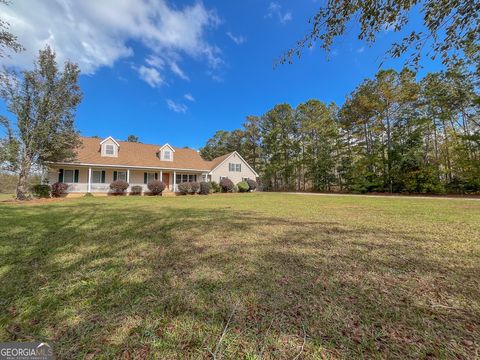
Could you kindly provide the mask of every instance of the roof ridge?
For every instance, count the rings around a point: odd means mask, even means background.
[[[170,146],[175,149],[179,149],[190,150],[197,152],[195,149],[187,146],[181,147],[176,146],[169,144],[171,143],[166,142],[163,144],[155,144],[139,142],[131,142],[117,139],[112,136],[108,136],[110,137],[119,143],[123,143],[134,144],[142,145],[155,146],[160,148],[168,144]],[[91,139],[95,139],[101,141],[107,139],[108,137],[102,139],[101,137],[93,136],[88,136],[80,135],[81,138]]]

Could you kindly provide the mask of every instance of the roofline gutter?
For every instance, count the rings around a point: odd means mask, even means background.
[[[156,167],[143,166],[123,165],[100,164],[86,163],[64,162],[47,162],[47,164],[52,165],[60,165],[79,166],[100,167],[123,168],[145,169],[166,170],[192,171],[205,172],[210,172],[210,169],[201,169],[179,168]]]

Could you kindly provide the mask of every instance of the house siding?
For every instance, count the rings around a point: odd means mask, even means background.
[[[242,180],[242,178],[247,178],[251,179],[256,180],[256,174],[250,169],[248,165],[239,155],[235,153],[221,163],[218,167],[212,171],[211,176],[211,181],[219,182],[221,177],[227,177],[231,180],[236,184]],[[233,171],[229,171],[229,163],[242,164],[240,172]]]

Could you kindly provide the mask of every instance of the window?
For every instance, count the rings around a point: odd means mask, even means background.
[[[171,160],[171,151],[169,150],[163,150],[163,160]]]
[[[92,173],[92,183],[105,183],[105,171],[93,170]]]
[[[232,172],[241,172],[241,164],[239,164],[229,163],[229,171]]]
[[[60,169],[59,172],[59,176],[58,180],[59,182],[70,183],[78,183],[79,181],[79,171],[78,169],[72,170],[64,169]]]
[[[176,174],[176,183],[189,182],[196,182],[197,180],[197,175],[195,174]]]
[[[63,182],[66,183],[73,183],[74,181],[74,170],[64,170]]]
[[[105,147],[105,154],[108,155],[113,155],[115,154],[114,145],[110,144],[106,144]]]
[[[113,175],[113,179],[114,181],[118,180],[122,180],[127,181],[127,172],[125,171],[114,171]]]
[[[144,183],[147,184],[151,181],[159,179],[158,178],[158,173],[152,173],[154,172],[146,173],[148,172],[144,173]]]

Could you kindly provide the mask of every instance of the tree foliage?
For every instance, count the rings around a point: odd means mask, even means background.
[[[293,62],[294,57],[300,57],[305,47],[311,48],[315,43],[328,52],[336,38],[346,33],[347,26],[353,19],[359,23],[358,38],[372,44],[382,31],[391,30],[398,32],[406,28],[410,21],[412,12],[419,10],[423,20],[424,30],[414,30],[402,38],[399,42],[393,43],[387,54],[395,59],[408,52],[407,63],[417,67],[422,56],[426,55],[432,58],[441,57],[444,63],[454,62],[463,57],[470,60],[479,69],[478,54],[480,39],[480,2],[469,0],[448,1],[426,0],[422,1],[410,0],[377,0],[373,1],[353,0],[328,0],[309,21],[310,29],[306,35],[281,57],[280,63]]]
[[[129,135],[126,141],[129,142],[140,143],[139,138],[138,136],[133,135]]]
[[[34,69],[30,71],[24,71],[21,75],[14,72],[5,72],[0,75],[0,95],[5,100],[9,112],[16,117],[15,125],[5,116],[0,116],[0,123],[5,129],[6,136],[0,140],[0,163],[9,170],[15,172],[19,175],[17,187],[17,198],[22,199],[27,197],[28,190],[27,179],[32,169],[43,165],[48,162],[71,160],[75,155],[75,149],[79,144],[79,138],[74,126],[74,122],[76,109],[82,98],[81,90],[78,84],[78,79],[80,72],[78,66],[70,62],[66,62],[62,72],[58,68],[53,50],[48,45],[45,49],[41,50],[34,64]]]
[[[348,96],[342,107],[312,99],[293,108],[288,104],[279,104],[261,116],[249,116],[242,129],[230,132],[220,131],[226,142],[208,141],[208,151],[219,156],[225,153],[225,143],[234,144],[227,151],[238,151],[255,169],[260,175],[263,190],[376,192],[440,193],[444,192],[467,193],[480,192],[480,123],[479,112],[480,102],[471,74],[463,66],[453,66],[447,71],[428,74],[418,82],[411,70],[396,71],[392,70],[380,70],[374,78],[365,80]]]
[[[12,50],[17,53],[24,50],[24,48],[18,41],[17,37],[12,34],[9,30],[9,23],[1,18],[0,20],[0,58],[7,56],[8,49]],[[0,5],[8,5],[10,1],[4,0],[0,0]]]

